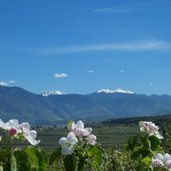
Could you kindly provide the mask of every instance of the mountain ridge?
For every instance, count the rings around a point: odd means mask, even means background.
[[[148,95],[132,93],[124,93],[120,92],[110,93],[105,93],[103,92],[97,93],[97,91],[93,93],[84,95],[78,94],[70,94],[50,95],[44,96],[41,94],[35,94],[23,89],[19,87],[12,87],[0,86],[0,118],[6,121],[10,119],[14,118],[18,119],[22,121],[27,121],[33,124],[39,123],[40,124],[46,123],[61,124],[71,119],[76,120],[81,119],[87,121],[100,121],[108,119],[117,118],[131,117],[135,116],[139,116],[162,115],[171,113],[171,95]]]

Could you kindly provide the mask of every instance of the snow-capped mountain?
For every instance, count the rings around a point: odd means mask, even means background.
[[[61,95],[66,94],[66,93],[56,90],[52,90],[54,91],[47,91],[41,94],[43,95],[41,96],[45,96],[46,97],[50,95]]]
[[[57,90],[46,92],[42,94],[35,94],[23,89],[19,87],[12,87],[0,86],[0,118],[6,121],[12,118],[18,119],[22,121],[27,121],[31,123],[37,123],[41,124],[52,121],[56,124],[64,121],[66,122],[71,119],[76,120],[82,120],[93,121],[106,120],[109,118],[115,118],[139,116],[159,115],[170,114],[171,112],[171,95],[150,95],[138,94],[131,92],[133,91],[119,89],[115,90],[104,89],[97,92],[85,95],[77,94],[70,94],[62,95],[64,92],[57,91]]]
[[[115,90],[105,89],[98,90],[97,93],[119,93],[132,94],[136,94],[134,92],[129,90],[124,90],[119,88]]]

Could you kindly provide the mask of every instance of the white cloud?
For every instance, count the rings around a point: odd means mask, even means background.
[[[109,8],[101,8],[93,10],[93,13],[116,13],[114,14],[126,13],[131,12],[131,10],[123,9]]]
[[[120,70],[120,73],[124,73],[125,71],[124,70]]]
[[[1,81],[0,84],[2,86],[7,86],[8,84],[8,82],[5,82]]]
[[[64,78],[68,77],[68,75],[64,73],[58,73],[54,74],[54,77],[57,78]]]
[[[2,86],[9,86],[7,85],[15,83],[17,82],[13,80],[11,81],[6,81],[8,82],[1,81],[0,84]]]
[[[155,4],[155,9],[154,7],[154,3],[149,1],[135,1],[129,2],[131,1],[125,1],[124,3],[118,4],[117,5],[104,8],[99,8],[92,11],[94,13],[108,13],[121,14],[125,13],[142,12],[150,12],[154,11],[157,12],[161,10],[161,6],[163,6],[163,2],[156,1]]]
[[[16,81],[14,80],[12,80],[7,83],[11,84],[16,83]]]
[[[89,73],[94,73],[94,70],[87,70],[86,73],[91,74]]]
[[[79,53],[92,52],[111,51],[128,51],[132,52],[141,51],[170,51],[171,47],[171,43],[163,41],[134,41],[136,42],[120,43],[102,44],[94,44],[90,45],[74,46],[62,47],[50,48],[36,49],[32,51],[34,53],[44,55],[54,55],[58,54],[75,53]]]

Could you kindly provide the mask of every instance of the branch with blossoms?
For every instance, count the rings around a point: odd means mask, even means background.
[[[153,170],[153,165],[151,165],[152,161],[152,158],[156,153],[164,151],[163,150],[163,148],[161,146],[161,141],[163,138],[159,131],[159,127],[154,124],[153,122],[141,121],[139,123],[141,133],[135,136],[130,137],[126,145],[126,149],[129,153],[130,151],[131,157],[132,159],[139,162],[139,164],[137,170],[141,170],[142,168],[146,170]]]
[[[7,137],[10,141],[11,143],[11,140],[15,138],[15,139],[23,141],[26,140],[32,145],[36,145],[40,143],[40,140],[36,140],[37,134],[38,133],[34,130],[32,130],[31,131],[30,126],[28,122],[24,122],[20,124],[19,124],[18,120],[14,119],[9,120],[7,123],[4,123],[0,118],[0,128],[4,129],[5,131],[6,129]]]
[[[105,167],[105,163],[107,159],[107,156],[105,152],[96,141],[97,140],[96,136],[92,134],[92,128],[86,128],[84,127],[84,123],[80,120],[76,123],[72,121],[68,122],[68,127],[69,131],[68,135],[65,137],[60,138],[59,143],[61,147],[60,150],[63,157],[64,166],[66,171],[82,171],[86,169],[91,168],[96,170],[101,169]],[[56,159],[60,156],[59,149],[51,155],[54,156],[58,153],[58,155],[56,155]],[[50,157],[50,165],[51,164],[56,160],[52,157]]]
[[[0,170],[7,171],[17,171],[22,169],[25,168],[25,170],[39,169],[43,166],[40,165],[45,162],[41,153],[38,149],[31,146],[28,146],[22,149],[16,146],[16,142],[19,141],[23,142],[23,141],[27,140],[30,144],[34,146],[39,144],[41,140],[36,140],[37,136],[37,132],[35,130],[31,130],[30,126],[28,122],[19,123],[19,121],[15,119],[12,119],[5,123],[0,118],[0,128],[4,130],[5,131],[5,135],[1,137],[0,161]],[[42,167],[42,171],[44,170],[44,171],[46,170],[45,166],[44,169]],[[42,160],[41,162],[39,161]]]
[[[96,143],[96,136],[92,134],[91,135],[92,129],[93,128],[84,128],[84,124],[81,120],[76,123],[71,121],[68,124],[68,128],[70,132],[68,133],[67,137],[63,137],[59,140],[59,144],[60,144],[62,148],[61,153],[65,155],[71,155],[74,151],[78,144],[83,145],[86,143],[90,144],[91,145],[95,145]]]

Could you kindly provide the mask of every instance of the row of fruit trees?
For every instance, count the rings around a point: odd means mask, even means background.
[[[40,143],[40,140],[36,140],[37,136],[37,132],[35,130],[31,130],[30,126],[28,122],[19,123],[17,119],[12,119],[5,123],[0,118],[0,128],[5,130],[6,134],[0,137],[0,143],[1,147],[0,152],[0,171],[70,171],[167,171],[171,171],[171,156],[161,143],[164,138],[159,131],[159,127],[151,122],[143,121],[139,122],[140,132],[138,135],[130,137],[125,146],[125,150],[120,151],[119,149],[113,147],[109,150],[104,150],[98,142],[97,144],[97,139],[93,132],[92,128],[85,128],[83,121],[74,122],[69,120],[68,127],[69,132],[66,136],[59,139],[59,143],[60,147],[50,153],[36,146]],[[24,141],[26,140],[32,145],[22,148],[17,146],[17,141]]]

